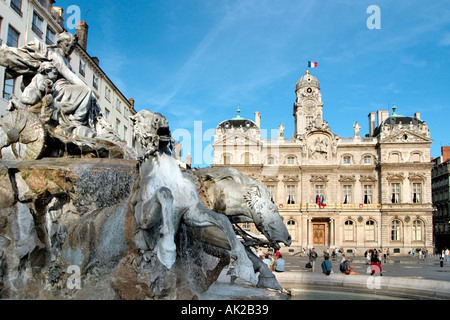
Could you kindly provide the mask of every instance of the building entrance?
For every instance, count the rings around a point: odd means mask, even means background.
[[[323,224],[313,224],[313,245],[322,246],[326,245],[325,244],[325,225]]]
[[[312,222],[312,242],[313,246],[329,246],[330,236],[329,234],[330,230],[329,222],[329,218],[313,218],[311,222]]]

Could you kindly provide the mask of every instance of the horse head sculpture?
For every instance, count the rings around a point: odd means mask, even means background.
[[[138,157],[145,158],[151,155],[158,150],[163,151],[171,151],[173,147],[173,139],[171,135],[167,118],[161,114],[152,112],[148,110],[143,110],[133,116],[129,116],[134,129],[134,133],[136,138]]]
[[[231,223],[226,216],[209,209],[200,201],[196,186],[193,180],[182,172],[175,158],[169,155],[174,141],[171,137],[167,119],[160,114],[144,110],[131,117],[137,143],[137,149],[140,162],[140,183],[135,198],[134,215],[138,229],[135,238],[136,245],[146,261],[151,261],[155,254],[160,262],[170,271],[176,260],[176,235],[182,222],[187,226],[200,228],[214,226],[222,230],[230,247],[230,254],[235,260],[234,274],[245,280],[256,283],[256,276],[254,272],[253,265],[247,255],[244,247],[235,234]]]
[[[276,206],[271,200],[269,192],[266,187],[235,169],[231,167],[219,167],[217,168],[204,168],[198,169],[195,173],[203,182],[208,200],[214,210],[228,216],[232,222],[239,223],[246,222],[250,222],[254,223],[258,230],[267,238],[273,248],[280,249],[279,242],[283,243],[288,246],[291,244],[291,238],[284,224]]]

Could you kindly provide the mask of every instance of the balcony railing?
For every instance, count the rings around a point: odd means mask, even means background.
[[[349,204],[333,203],[327,204],[323,207],[315,203],[303,203],[299,204],[278,204],[279,209],[283,209],[290,210],[288,209],[301,210],[315,210],[319,209],[346,210],[372,210],[381,209],[381,204]]]
[[[334,203],[326,204],[326,206],[320,206],[315,203],[303,203],[299,204],[276,204],[280,210],[331,210],[377,210],[381,209],[392,210],[403,210],[407,209],[416,210],[428,209],[432,208],[432,205],[428,203],[422,203],[418,204],[414,203],[386,204],[348,204]]]

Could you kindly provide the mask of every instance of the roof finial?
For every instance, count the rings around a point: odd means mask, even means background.
[[[392,109],[393,111],[393,115],[396,115],[396,108],[397,108],[394,102]]]
[[[239,105],[237,111],[237,116],[231,120],[238,120],[243,119],[240,115],[241,112],[240,107]]]
[[[306,70],[306,73],[304,74],[309,75],[309,70]]]

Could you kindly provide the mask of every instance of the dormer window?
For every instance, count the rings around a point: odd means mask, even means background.
[[[344,156],[343,159],[343,164],[351,164],[351,156]]]

